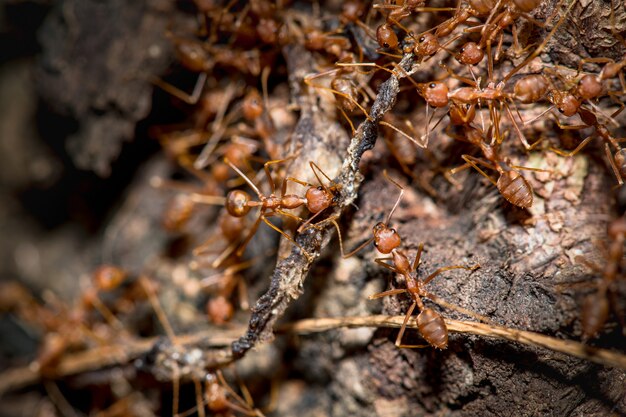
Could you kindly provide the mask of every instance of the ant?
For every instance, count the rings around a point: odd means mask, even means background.
[[[580,96],[586,99],[592,99],[600,96],[603,90],[603,82],[608,79],[618,77],[622,88],[621,94],[626,94],[626,81],[622,71],[626,66],[626,54],[621,60],[616,62],[613,59],[600,57],[598,58],[587,58],[580,61],[578,69],[578,73],[580,73],[585,63],[603,63],[605,64],[597,76],[587,75],[582,78],[579,82],[578,89]],[[611,0],[611,30],[614,36],[626,47],[626,40],[616,31],[613,0]]]
[[[433,309],[425,306],[422,297],[426,297],[438,303],[455,309],[466,314],[477,316],[473,313],[460,307],[450,305],[429,292],[424,288],[430,281],[443,272],[455,269],[475,270],[481,266],[477,264],[470,267],[458,265],[440,267],[423,280],[417,278],[416,274],[421,262],[421,256],[424,244],[420,243],[413,264],[409,260],[405,252],[399,249],[403,240],[394,228],[389,227],[389,223],[393,214],[400,203],[404,193],[404,188],[398,183],[387,175],[386,170],[384,174],[387,179],[400,189],[400,193],[385,222],[379,222],[373,228],[373,236],[350,253],[342,256],[346,258],[351,256],[373,241],[376,248],[379,252],[386,255],[391,254],[392,257],[376,258],[374,262],[404,277],[406,288],[402,289],[394,289],[374,294],[368,297],[371,300],[393,295],[408,293],[413,302],[409,308],[395,342],[396,346],[400,348],[415,348],[426,347],[422,345],[408,345],[402,344],[402,338],[405,332],[407,323],[416,307],[420,310],[417,320],[418,329],[429,345],[439,349],[447,349],[448,337],[448,331],[444,320],[440,314]]]
[[[537,168],[533,168],[510,165],[508,161],[500,156],[498,152],[498,141],[492,145],[487,142],[482,131],[475,127],[465,126],[464,130],[465,134],[464,137],[457,137],[457,139],[466,141],[480,148],[486,161],[466,154],[461,156],[467,163],[460,167],[450,170],[450,174],[453,175],[462,170],[471,166],[488,179],[498,190],[503,197],[510,203],[520,208],[526,209],[531,207],[533,203],[533,190],[531,186],[521,174],[515,169],[522,169],[541,172],[546,172],[545,170]],[[497,181],[482,170],[478,165],[482,165],[498,172],[498,177]],[[486,134],[491,137],[492,127],[491,126]]]
[[[585,124],[579,125],[563,125],[555,115],[553,115],[558,126],[562,129],[571,129],[576,130],[589,127],[593,127],[596,133],[605,143],[605,153],[619,186],[623,186],[626,172],[624,149],[618,144],[626,139],[626,138],[615,138],[604,124],[599,123],[597,117],[594,113],[582,106],[580,106],[580,102],[573,102],[568,94],[564,94],[559,97],[562,98],[562,102],[556,102],[555,105],[560,106],[559,109],[565,108],[568,112],[563,112],[564,116],[570,114],[570,110],[578,104],[575,114],[579,114],[581,121]],[[553,147],[549,149],[562,156],[572,157],[582,150],[595,136],[591,134],[582,141],[579,144],[574,150],[567,152]],[[613,118],[623,110],[623,106],[609,117]],[[616,151],[613,155],[611,152],[611,147]],[[556,95],[556,92],[552,94],[552,101]]]
[[[626,217],[623,216],[609,223],[607,230],[610,243],[608,249],[607,258],[603,269],[600,267],[582,258],[580,260],[593,270],[599,272],[602,276],[600,281],[597,285],[596,291],[586,297],[583,303],[581,319],[583,331],[583,340],[593,339],[603,327],[608,317],[609,311],[609,296],[610,294],[615,308],[616,297],[614,285],[621,267],[624,253],[624,244],[626,241]],[[623,318],[619,317],[623,325]]]
[[[335,194],[340,186],[334,184],[329,187],[324,185],[317,172],[318,171],[332,183],[332,180],[313,162],[309,163],[320,185],[318,186],[287,176],[283,181],[280,196],[275,195],[275,184],[269,170],[270,165],[286,162],[287,159],[269,161],[264,164],[264,169],[270,184],[270,195],[263,195],[258,187],[240,170],[227,159],[223,161],[240,175],[257,194],[259,201],[253,201],[248,193],[240,190],[233,190],[227,194],[225,206],[229,214],[235,217],[243,217],[254,207],[260,207],[259,214],[248,235],[243,241],[236,253],[238,257],[242,255],[245,248],[253,236],[261,221],[280,233],[303,252],[307,259],[311,260],[311,256],[292,238],[268,220],[267,217],[277,214],[283,215],[298,221],[303,222],[301,218],[284,210],[295,209],[305,205],[313,215],[299,227],[298,232],[303,231],[310,222],[327,208],[335,203]],[[308,187],[304,197],[293,194],[286,194],[287,181],[291,181]]]

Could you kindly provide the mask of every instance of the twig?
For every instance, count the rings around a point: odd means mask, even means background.
[[[127,363],[146,354],[155,348],[162,338],[148,338],[150,339],[130,340],[114,345],[98,347],[64,357],[55,368],[53,378],[63,377],[100,369],[111,366]],[[213,337],[216,331],[210,330],[177,337],[177,342],[182,346],[200,346],[210,348],[208,362],[212,364],[227,363],[230,356],[230,349],[217,349],[229,345],[244,329],[236,328],[226,334],[221,333],[219,337]],[[0,374],[0,396],[9,391],[15,390],[39,382],[43,376],[39,370],[32,365],[8,370]]]
[[[311,227],[296,237],[297,243],[312,256],[310,260],[295,245],[288,257],[278,262],[272,275],[269,289],[257,302],[252,309],[252,314],[246,334],[232,344],[232,353],[234,358],[241,357],[259,342],[270,341],[273,337],[273,325],[282,315],[292,300],[297,299],[302,291],[303,283],[314,260],[320,255],[322,248],[328,244],[334,230],[328,222],[322,227]],[[364,152],[373,148],[378,137],[378,124],[384,114],[394,106],[399,89],[399,80],[414,73],[417,69],[413,54],[406,54],[398,65],[405,70],[393,75],[381,85],[370,111],[371,120],[366,120],[361,123],[350,142],[340,173],[333,181],[340,190],[335,207],[329,217],[339,217],[344,209],[356,200],[362,179],[358,166]],[[289,50],[286,57],[289,63]]]
[[[626,369],[626,355],[618,352],[592,347],[570,340],[562,340],[537,333],[488,324],[473,322],[445,319],[448,330],[452,332],[490,337],[517,342],[525,345],[544,348],[600,364],[606,366]],[[401,327],[405,316],[395,316],[373,315],[375,316],[357,317],[327,318],[307,319],[285,325],[275,331],[282,333],[293,333],[302,334],[322,332],[343,327],[351,328],[362,327],[382,327],[397,328]],[[418,328],[414,317],[406,325],[410,328]]]

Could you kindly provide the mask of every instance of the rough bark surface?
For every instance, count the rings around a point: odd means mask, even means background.
[[[173,375],[203,378],[207,370],[235,361],[238,377],[252,385],[259,404],[270,401],[269,381],[276,382],[277,398],[271,416],[578,416],[626,415],[626,370],[607,367],[544,349],[498,339],[451,333],[448,349],[398,349],[394,344],[397,328],[341,328],[309,335],[275,334],[274,330],[287,322],[308,318],[404,314],[412,302],[404,295],[368,300],[368,295],[405,285],[400,279],[374,262],[380,255],[371,244],[348,260],[340,257],[334,225],[308,229],[295,239],[314,258],[308,261],[297,247],[288,245],[274,265],[266,253],[277,237],[261,229],[249,251],[265,258],[247,271],[251,312],[237,311],[230,328],[205,324],[200,301],[184,283],[206,277],[190,266],[192,248],[219,231],[214,207],[206,210],[177,236],[169,235],[160,227],[168,193],[149,184],[154,176],[171,177],[175,169],[161,154],[142,164],[127,189],[111,205],[105,225],[87,232],[75,218],[51,229],[24,203],[30,188],[52,189],[74,173],[69,164],[104,176],[151,110],[152,90],[149,77],[163,74],[171,59],[171,45],[165,34],[172,14],[186,15],[172,2],[158,0],[128,1],[59,0],[39,33],[42,54],[36,65],[10,64],[20,74],[35,74],[36,88],[7,70],[0,72],[0,109],[4,109],[18,84],[27,91],[15,104],[33,117],[38,96],[55,117],[44,119],[39,134],[28,129],[31,118],[0,115],[0,196],[7,201],[0,210],[1,276],[29,284],[45,299],[48,289],[70,303],[80,292],[80,285],[97,264],[114,263],[139,276],[148,274],[159,283],[159,299],[177,334],[192,335],[181,347],[166,339],[142,344],[118,341],[126,355],[108,362],[104,360],[55,379],[68,397],[90,387],[106,385],[127,378],[136,390],[171,396]],[[420,82],[428,66],[414,66],[413,56],[406,55],[401,63],[405,73],[385,74],[370,111],[371,120],[362,121],[351,138],[331,108],[302,84],[305,76],[318,70],[311,53],[298,46],[283,46],[282,53],[288,72],[291,99],[300,116],[285,146],[293,157],[291,175],[313,182],[308,161],[316,161],[336,184],[344,185],[333,213],[339,215],[344,247],[353,248],[371,237],[371,226],[385,219],[400,191],[383,176],[384,168],[404,185],[405,195],[392,220],[412,261],[421,242],[425,247],[418,275],[423,278],[441,266],[481,264],[477,271],[453,270],[428,283],[428,290],[445,301],[488,317],[495,324],[565,339],[581,340],[581,302],[597,274],[575,260],[580,257],[601,266],[606,260],[607,225],[620,211],[612,178],[599,143],[567,160],[545,150],[529,156],[515,150],[513,162],[552,171],[552,175],[524,173],[536,192],[533,208],[525,212],[505,202],[493,186],[474,171],[466,170],[455,177],[462,187],[458,189],[436,174],[428,156],[414,156],[416,183],[410,186],[381,138],[377,123],[397,103],[402,108],[401,79],[413,72]],[[623,57],[624,49],[611,34],[626,31],[626,10],[619,10],[610,23],[610,3],[579,0],[541,59],[575,68],[581,58],[600,56]],[[0,366],[16,368],[32,360],[39,335],[28,334],[14,316],[1,316]],[[31,389],[40,378],[13,383],[23,391],[0,393],[0,415],[33,415],[40,410],[23,406],[30,401],[50,402],[50,385],[43,390]],[[46,122],[61,116],[70,128],[63,128],[70,161],[55,158],[46,145]],[[592,342],[595,346],[624,352],[624,332],[619,323],[626,310],[612,314],[604,333]],[[429,151],[443,160],[457,144],[441,131],[430,136]],[[123,325],[151,334],[158,326],[150,309]],[[465,314],[425,301],[449,319],[469,319]],[[194,387],[183,385],[182,404],[194,405]],[[407,329],[403,343],[424,343],[416,330]],[[90,177],[79,182],[85,187],[103,185]],[[536,13],[536,18],[545,18],[553,1]],[[159,413],[171,413],[171,404],[160,403]],[[551,138],[552,123],[544,122],[546,136]],[[0,381],[3,389],[14,388],[7,379]],[[27,170],[14,161],[31,161]],[[625,111],[615,120],[624,127]],[[14,140],[19,134],[29,138],[23,142]],[[425,115],[415,125],[428,123]],[[550,29],[538,29],[540,38]]]

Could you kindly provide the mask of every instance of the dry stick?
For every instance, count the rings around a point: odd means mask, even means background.
[[[464,334],[470,334],[507,340],[530,346],[543,348],[597,363],[606,366],[626,369],[626,355],[617,352],[591,347],[575,341],[558,339],[537,333],[481,323],[444,319],[449,331]],[[146,339],[126,342],[122,345],[95,348],[87,351],[71,355],[62,360],[56,370],[57,378],[127,363],[154,350],[161,338]],[[405,316],[373,315],[375,316],[307,319],[283,325],[276,329],[277,334],[307,334],[323,332],[340,328],[357,328],[364,327],[387,328],[401,328]],[[214,330],[179,336],[178,341],[182,346],[196,347],[201,346],[211,355],[215,348],[228,345],[242,332],[242,327],[230,330],[228,335],[223,335],[218,338],[207,336],[215,334]],[[19,389],[41,381],[41,374],[28,366],[9,370],[0,374],[0,396],[9,391]],[[224,363],[224,359],[214,355],[205,363],[216,366]],[[417,325],[414,317],[407,322],[407,327],[416,329]]]
[[[445,321],[449,331],[458,333],[471,334],[508,340],[530,346],[539,347],[562,353],[610,367],[626,369],[626,355],[618,352],[592,347],[570,340],[562,340],[537,333],[475,322],[461,321],[446,318]],[[401,328],[405,316],[396,316],[374,315],[375,316],[307,319],[284,325],[275,331],[282,333],[292,333],[303,334],[321,332],[344,327],[352,328],[365,327],[382,327]],[[416,319],[412,317],[406,327],[417,329]]]
[[[303,282],[315,258],[319,256],[323,247],[329,242],[334,230],[331,223],[327,222],[323,227],[311,227],[296,237],[297,243],[311,255],[311,260],[306,258],[298,247],[294,246],[289,256],[277,263],[271,278],[270,286],[267,292],[261,296],[252,310],[252,314],[246,334],[232,344],[233,359],[240,358],[259,342],[265,342],[273,339],[273,325],[281,316],[291,301],[298,298],[302,291]],[[339,175],[332,181],[340,187],[337,203],[329,217],[336,217],[355,200],[363,178],[358,169],[360,160],[364,152],[373,148],[378,137],[378,123],[386,112],[390,110],[394,104],[399,90],[399,79],[408,76],[416,71],[415,60],[413,54],[406,54],[399,64],[404,70],[392,75],[382,84],[370,111],[371,120],[366,120],[360,124],[351,141]],[[287,51],[287,60],[289,65],[289,51]]]
[[[69,355],[63,358],[55,369],[54,377],[58,378],[127,363],[140,357],[155,349],[163,339],[159,337],[143,339],[126,340],[122,343],[90,349],[86,351]],[[214,329],[176,337],[177,341],[181,346],[198,347],[206,348],[207,355],[206,362],[211,365],[217,365],[225,362],[224,357],[229,357],[228,349],[221,350],[218,348],[227,346],[242,333],[243,328],[236,328],[226,332],[222,332],[218,338]],[[19,389],[38,382],[42,379],[41,373],[35,368],[31,366],[26,366],[7,370],[0,374],[0,397],[6,392]]]

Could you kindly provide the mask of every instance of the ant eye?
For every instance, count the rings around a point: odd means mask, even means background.
[[[461,55],[463,52],[464,54],[465,48],[465,47],[462,47],[460,50]]]
[[[431,83],[430,85],[429,83],[429,88],[433,89],[437,86],[436,85],[435,83]]]
[[[425,36],[421,36],[423,37],[420,37],[419,42],[422,43],[426,40]]]
[[[564,109],[562,108],[558,108],[558,110],[560,113],[564,113]]]

